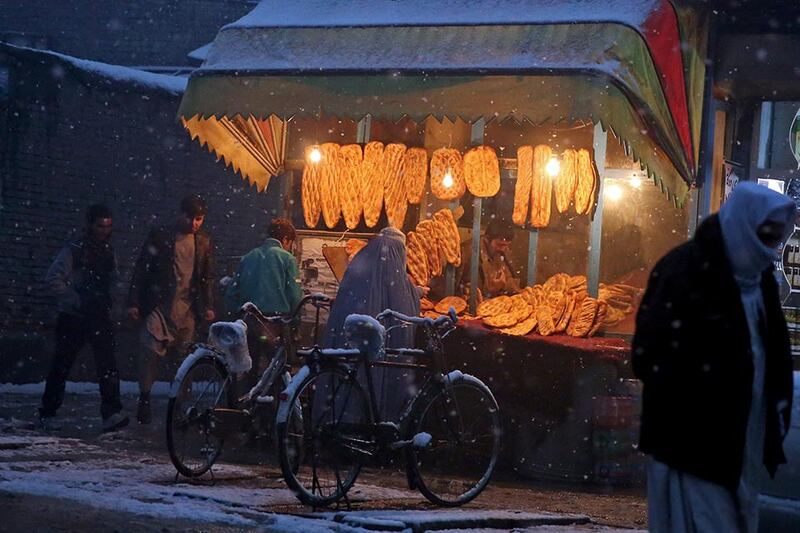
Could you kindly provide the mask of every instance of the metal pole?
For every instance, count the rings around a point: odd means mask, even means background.
[[[607,134],[603,129],[601,124],[597,123],[594,127],[593,141],[595,162],[598,172],[598,180],[597,201],[590,227],[590,245],[587,278],[588,291],[589,295],[596,298],[599,291],[599,276],[601,253],[602,229],[604,198],[605,164],[606,156]]]
[[[371,115],[367,114],[357,123],[356,142],[359,143],[365,143],[369,142],[371,130]]]
[[[533,228],[529,232],[528,254],[527,273],[527,286],[533,286],[536,282],[537,254],[539,233],[539,229]]]
[[[471,258],[470,267],[470,284],[469,305],[470,313],[475,314],[477,306],[477,296],[479,285],[479,280],[478,271],[480,259],[480,239],[482,208],[482,198],[475,197],[473,201],[474,214],[473,215],[472,244],[470,254]],[[470,144],[474,146],[483,144],[485,131],[486,120],[482,117],[472,124],[470,136]]]
[[[475,314],[477,306],[477,295],[479,284],[480,243],[481,220],[482,206],[482,198],[474,198],[474,208],[472,234],[472,239],[470,271],[470,282],[469,305],[470,313]]]

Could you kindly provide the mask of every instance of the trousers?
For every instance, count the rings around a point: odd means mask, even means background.
[[[114,351],[115,345],[112,322],[108,316],[103,316],[87,318],[61,312],[58,317],[56,328],[56,345],[47,379],[39,414],[44,417],[53,416],[63,403],[66,380],[79,352],[87,343],[91,345],[101,397],[101,416],[105,419],[122,410],[120,395],[120,386]]]

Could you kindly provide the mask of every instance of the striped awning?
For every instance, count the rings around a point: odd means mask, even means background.
[[[702,41],[696,28],[685,29],[681,22],[698,23],[687,11],[678,12],[667,0],[567,0],[538,2],[535,8],[522,1],[457,0],[440,9],[431,9],[431,3],[419,1],[357,0],[342,2],[317,0],[294,2],[264,1],[246,17],[222,29],[211,47],[205,64],[192,75],[179,112],[186,121],[283,117],[325,114],[358,120],[367,115],[390,120],[459,117],[465,120],[517,118],[543,124],[590,120],[611,128],[630,152],[680,204],[694,180],[702,96]]]

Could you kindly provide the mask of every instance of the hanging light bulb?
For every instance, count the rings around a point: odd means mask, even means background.
[[[605,190],[605,197],[611,201],[616,202],[621,199],[623,195],[623,191],[621,187],[617,184],[609,184]]]
[[[322,158],[322,154],[319,148],[320,147],[315,146],[311,150],[309,154],[309,159],[312,163],[316,163],[320,162]]]
[[[560,170],[560,161],[555,157],[551,157],[546,164],[545,169],[546,173],[551,177],[555,177],[559,174]]]
[[[449,168],[443,177],[442,181],[442,185],[446,188],[451,188],[454,184],[454,180],[451,171],[450,172]]]

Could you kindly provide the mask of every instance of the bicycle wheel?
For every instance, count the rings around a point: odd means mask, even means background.
[[[353,485],[363,463],[373,449],[373,440],[370,434],[372,415],[366,395],[357,380],[338,367],[329,367],[313,372],[300,383],[289,400],[292,406],[300,406],[290,409],[287,420],[278,424],[278,440],[280,464],[286,483],[302,503],[317,507],[329,505],[341,499]]]
[[[429,443],[422,448],[407,447],[408,467],[422,494],[432,503],[450,507],[463,505],[478,496],[487,485],[495,467],[499,454],[501,438],[501,430],[498,406],[489,389],[477,379],[464,375],[452,378],[450,389],[434,387],[426,394],[422,394],[415,403],[410,426],[410,437],[424,433],[430,435]],[[429,439],[419,436],[422,443]]]
[[[212,412],[215,407],[230,407],[229,389],[231,382],[227,371],[223,364],[213,356],[209,355],[199,359],[192,365],[179,382],[172,385],[178,387],[176,397],[171,397],[168,404],[166,426],[168,451],[172,462],[180,474],[189,477],[199,477],[209,470],[220,454],[223,444],[223,439],[212,432]]]

